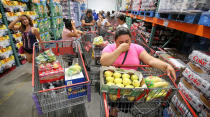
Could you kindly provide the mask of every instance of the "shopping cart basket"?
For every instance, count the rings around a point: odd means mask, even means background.
[[[161,71],[157,69],[149,67],[148,65],[139,65],[134,67],[139,67],[138,71],[140,71],[145,79],[146,76],[158,76],[160,77],[169,83],[170,83],[170,87],[164,88],[138,88],[134,90],[132,89],[126,88],[112,87],[112,88],[108,90],[110,91],[102,90],[101,97],[102,97],[101,104],[101,117],[110,117],[110,113],[113,107],[117,107],[118,115],[118,117],[140,117],[144,116],[146,117],[157,116],[161,116],[162,114],[161,113],[165,106],[168,106],[169,102],[172,97],[177,91],[177,87],[174,86],[176,85],[174,81],[171,77],[169,77]],[[128,95],[121,92],[130,92],[138,92],[138,95],[134,96]],[[103,77],[104,72],[102,69],[100,72],[100,77]],[[129,65],[123,65],[123,67],[133,67],[135,66]],[[133,98],[134,99],[129,101],[129,98]],[[156,98],[159,94],[160,97]],[[147,99],[150,97],[150,100]],[[112,91],[115,90],[117,91]]]
[[[33,48],[33,52],[32,74],[32,78],[33,94],[32,96],[39,114],[52,112],[53,111],[62,110],[62,109],[76,105],[82,104],[86,102],[91,100],[90,95],[90,87],[88,74],[86,69],[82,55],[80,49],[77,44],[74,44],[74,41],[49,41],[51,42],[46,42],[36,43]],[[40,69],[39,65],[35,59],[35,58],[46,50],[50,50],[55,54],[56,58],[56,59],[64,69],[65,70],[65,68],[69,67],[69,62],[72,63],[77,63],[81,66],[82,70],[82,72],[84,75],[84,81],[79,82],[66,85],[64,85],[63,77],[59,77],[59,79],[55,78],[41,82],[40,75],[39,73]],[[46,83],[47,81],[47,83],[55,81],[55,79],[57,81],[58,80],[62,81],[58,87],[58,83],[57,86],[51,83],[54,86],[50,88],[46,88],[45,82]],[[70,59],[65,59],[69,54]],[[64,77],[64,71],[62,69],[61,72],[63,71],[63,75]],[[78,53],[75,52],[78,51]],[[65,58],[64,60],[63,57]]]
[[[85,35],[83,35],[79,41],[81,46],[82,53],[85,61],[85,64],[88,70],[90,69],[91,60],[93,59],[91,59],[92,55],[92,45],[93,39],[97,36],[96,32],[97,33],[96,31],[87,31],[86,30]]]

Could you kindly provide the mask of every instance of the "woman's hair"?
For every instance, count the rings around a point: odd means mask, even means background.
[[[112,10],[112,14],[116,13],[114,12],[116,11]]]
[[[110,12],[108,11],[106,15],[108,17],[110,17]]]
[[[115,33],[115,42],[119,36],[124,35],[129,35],[131,38],[131,34],[129,29],[125,27],[121,27],[117,28],[117,29]]]
[[[86,14],[86,16],[89,12],[90,13],[92,14],[92,10],[91,9],[87,9]]]
[[[27,15],[21,15],[21,17],[26,17],[28,19],[29,23],[30,26],[33,27],[33,23],[31,18]],[[21,31],[25,31],[26,27],[24,24],[23,25],[21,20],[21,25],[20,29]]]
[[[124,22],[126,22],[126,16],[124,14],[120,13],[117,17],[119,19]]]
[[[98,15],[100,14],[103,18],[104,20],[105,18],[102,13],[103,12],[99,12]]]
[[[63,20],[66,28],[70,30],[72,30],[72,25],[71,21],[73,20],[70,19],[66,19],[64,18]]]

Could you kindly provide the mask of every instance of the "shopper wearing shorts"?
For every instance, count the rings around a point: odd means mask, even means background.
[[[142,46],[132,43],[131,42],[131,34],[128,28],[122,27],[120,27],[116,30],[115,35],[115,43],[107,46],[103,49],[100,62],[104,66],[117,65],[122,64],[122,62],[124,58],[126,53],[127,53],[127,57],[124,62],[124,65],[139,65],[140,63],[140,61],[142,61],[146,64],[151,65],[149,66],[154,67],[167,72],[167,75],[172,75],[174,79],[175,77],[176,79],[175,71],[172,66],[156,58],[155,58],[148,54]],[[112,103],[108,105],[112,106],[110,107],[115,107],[111,109],[111,115],[113,116],[117,116],[117,107],[120,108],[119,105],[122,106],[131,106],[134,104],[130,104],[130,105],[122,103],[117,106],[113,103]],[[137,70],[137,67],[128,68],[124,67],[121,68],[124,69],[133,69]]]
[[[31,63],[32,61],[33,45],[33,44],[38,41],[37,40],[37,38],[40,43],[41,41],[41,39],[39,31],[37,28],[33,27],[32,19],[28,16],[27,15],[23,15],[19,17],[15,20],[9,24],[8,28],[13,30],[20,31],[22,34],[23,47],[24,53],[26,56],[28,62]],[[19,27],[20,26],[16,26],[14,25],[18,22],[21,22],[21,26]]]

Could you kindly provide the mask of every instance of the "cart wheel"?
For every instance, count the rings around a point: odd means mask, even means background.
[[[95,58],[95,63],[96,65],[100,65],[100,58]]]

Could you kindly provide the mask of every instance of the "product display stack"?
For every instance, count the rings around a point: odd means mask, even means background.
[[[50,30],[50,17],[48,16],[49,12],[49,8],[46,3],[47,2],[42,0],[38,1],[33,0],[32,3],[33,1],[32,10],[35,11],[37,13],[38,17],[36,21],[37,22],[37,26],[36,26],[39,30],[41,38],[44,41],[50,41],[51,39],[50,32],[49,34]]]
[[[63,21],[62,7],[59,0],[50,0],[49,3],[50,9],[51,25],[51,34],[55,41],[56,40],[60,40],[61,38],[62,33],[64,24]]]
[[[210,56],[206,54],[210,54],[209,53],[205,53],[195,50],[189,55],[189,57],[190,61],[187,66],[187,67],[183,72],[183,77],[179,83],[178,86],[179,89],[183,94],[185,98],[193,108],[195,110],[196,114],[202,117],[209,117],[210,115],[209,111],[210,109],[210,97],[209,99],[210,94],[209,87],[210,87],[210,83],[209,79],[210,75]],[[192,116],[191,113],[185,114],[189,111],[185,111],[184,106],[177,105],[177,101],[181,101],[180,100],[179,96],[174,96],[172,101],[174,104],[174,105],[181,113],[177,114],[176,111],[174,111],[175,113],[171,113],[178,116],[180,114],[181,115],[183,114],[187,116]],[[181,112],[181,109],[183,109],[183,112]]]
[[[15,61],[12,49],[9,38],[8,34],[8,30],[3,22],[2,15],[1,13],[0,15],[0,73],[2,74],[11,69],[14,67],[15,67]]]
[[[131,10],[134,11],[139,11],[141,8],[141,1],[143,0],[133,0],[132,3],[132,5]]]
[[[119,2],[118,7],[119,5],[119,10],[122,11],[131,10],[132,0],[121,0],[121,2]]]
[[[61,3],[60,1],[62,8],[63,12],[62,10],[63,14],[63,18],[69,18],[70,16],[70,8],[69,3],[70,5],[69,0],[61,0]]]
[[[18,66],[21,64],[27,63],[26,62],[26,58],[24,54],[20,51],[20,49],[23,45],[22,40],[22,34],[18,31],[9,30],[8,28],[7,28],[9,24],[20,16],[22,15],[26,15],[30,16],[33,21],[37,18],[37,16],[35,12],[30,10],[28,6],[27,5],[28,1],[12,1],[2,0],[1,3],[1,43],[2,41],[1,46],[1,61],[2,59],[1,66],[1,70],[5,71],[5,69],[9,69],[13,66],[15,66],[15,61],[17,66]],[[17,27],[21,25],[20,22],[15,25]],[[36,22],[32,22],[35,24],[36,26]]]
[[[195,1],[188,0],[180,1],[174,0],[170,1],[166,0],[160,0],[158,12],[156,15],[156,17],[161,18],[165,18],[170,20],[174,20],[187,23],[198,24],[198,22],[202,25],[207,25],[209,22],[208,13],[209,15],[210,2],[209,0]],[[208,18],[207,19],[205,22],[204,18],[205,19],[204,17]],[[202,14],[204,15],[201,15]]]

